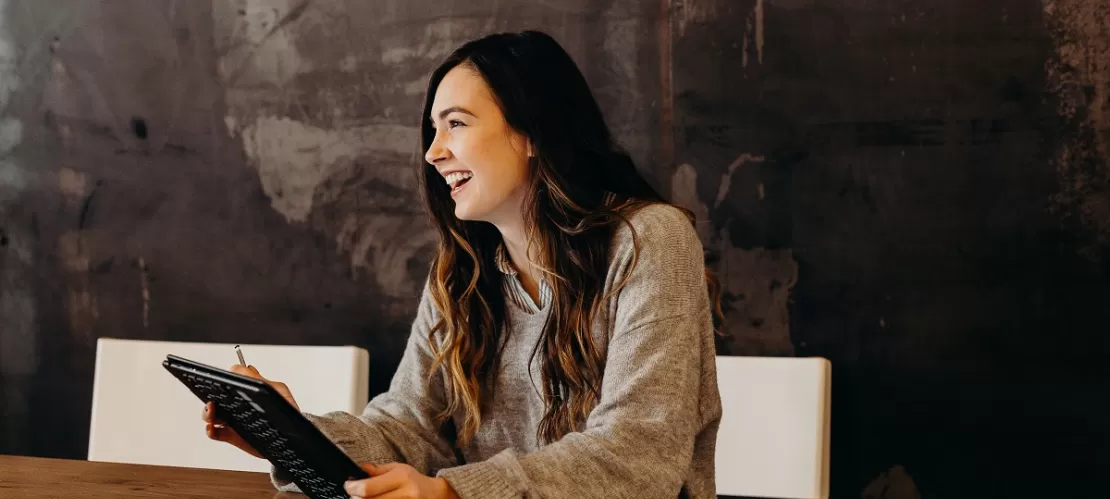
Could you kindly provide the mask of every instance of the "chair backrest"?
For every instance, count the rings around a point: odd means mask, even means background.
[[[718,384],[724,409],[716,446],[716,482],[718,495],[804,499],[828,499],[829,478],[831,363],[825,358],[735,357],[718,356]]]
[[[270,462],[252,457],[227,444],[206,439],[201,414],[204,405],[161,365],[168,353],[224,369],[239,362],[232,344],[144,341],[100,338],[97,346],[88,457],[89,461],[100,461],[248,471],[270,471]],[[361,412],[368,400],[369,356],[365,350],[355,347],[254,345],[242,344],[241,348],[247,363],[254,366],[267,378],[284,382],[290,387],[302,411],[318,414],[333,411]]]

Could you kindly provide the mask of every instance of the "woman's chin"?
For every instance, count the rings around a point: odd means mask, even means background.
[[[464,221],[478,221],[479,219],[466,203],[456,203],[454,213],[457,219]]]

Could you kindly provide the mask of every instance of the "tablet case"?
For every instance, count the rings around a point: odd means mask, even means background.
[[[344,482],[350,479],[369,478],[367,474],[271,386],[263,381],[229,372],[170,354],[162,365],[204,402],[214,402],[216,409],[216,416],[237,432],[248,443],[295,482],[304,494],[315,499],[345,499],[350,496],[343,489]]]

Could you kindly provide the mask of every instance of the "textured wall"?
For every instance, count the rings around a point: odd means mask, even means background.
[[[434,238],[417,202],[412,166],[419,158],[416,129],[426,73],[455,45],[486,32],[539,27],[559,37],[582,66],[618,136],[656,187],[700,215],[699,230],[727,289],[727,332],[722,354],[822,355],[834,361],[833,489],[836,497],[889,498],[1059,496],[1096,490],[1110,466],[1110,428],[1105,417],[1110,394],[1110,131],[1110,6],[1101,0],[889,0],[488,0],[439,2],[380,0],[0,0],[0,453],[84,457],[95,339],[103,336],[179,340],[363,345],[372,353],[372,392],[384,390],[400,354]]]
[[[826,356],[834,360],[833,481],[838,494],[878,497],[996,497],[1089,489],[1095,476],[1106,476],[1108,429],[1104,413],[1110,393],[1106,357],[1110,327],[1110,291],[1106,266],[1110,192],[1106,149],[1110,31],[1105,3],[1076,1],[1045,4],[1007,0],[908,2],[719,1],[687,1],[685,36],[678,20],[673,56],[678,164],[676,183],[694,189],[714,224],[706,239],[719,244],[734,301],[739,350]]]

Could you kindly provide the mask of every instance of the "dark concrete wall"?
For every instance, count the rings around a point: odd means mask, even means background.
[[[692,2],[692,24],[676,30],[673,60],[677,163],[694,165],[678,174],[695,189],[713,224],[707,238],[721,249],[731,290],[739,293],[729,324],[739,329],[738,351],[822,355],[834,360],[833,481],[842,497],[864,495],[914,497],[893,492],[915,487],[926,497],[1066,496],[1064,490],[1083,491],[1094,476],[1106,476],[1108,435],[1110,279],[1106,266],[1110,192],[1107,152],[1110,142],[1110,3],[1076,1],[1047,3],[1006,0],[908,2],[806,1]]]
[[[0,453],[85,457],[95,340],[103,336],[176,340],[360,345],[372,352],[372,392],[384,390],[398,359],[434,240],[416,202],[412,166],[419,157],[416,126],[426,74],[452,47],[485,32],[540,27],[561,38],[586,73],[614,129],[655,186],[697,213],[728,295],[726,355],[821,355],[834,361],[833,486],[835,497],[946,497],[1060,496],[1100,490],[1110,463],[1110,427],[1105,416],[1110,398],[1110,144],[1110,6],[1098,0],[934,0],[929,2],[849,0],[376,1],[345,0],[0,0],[0,398]]]

